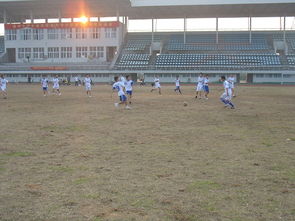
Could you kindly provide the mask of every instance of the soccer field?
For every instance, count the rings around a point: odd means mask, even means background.
[[[187,221],[249,221],[258,220],[264,221],[295,220],[295,87],[246,86],[237,88],[237,97],[232,100],[237,106],[236,110],[225,109],[218,98],[223,91],[222,85],[212,87],[209,100],[194,100],[194,87],[190,86],[183,87],[184,96],[173,93],[174,86],[163,86],[163,96],[150,92],[150,87],[135,87],[133,110],[115,109],[114,102],[118,100],[116,92],[111,99],[111,86],[97,85],[93,87],[93,98],[87,98],[83,87],[65,86],[61,88],[62,96],[43,97],[40,85],[8,85],[8,100],[0,99],[0,220],[78,220],[100,221],[104,220]],[[184,100],[189,104],[186,108],[183,104]]]

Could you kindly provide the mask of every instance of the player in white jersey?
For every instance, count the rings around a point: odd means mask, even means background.
[[[53,92],[54,94],[58,94],[60,96],[61,95],[59,81],[58,75],[57,75],[53,78],[52,83],[53,81]]]
[[[87,74],[84,80],[85,87],[86,93],[88,97],[91,97],[91,91],[92,87],[91,86],[91,81],[92,83],[90,76]]]
[[[126,79],[122,74],[120,77],[120,81],[125,84],[126,83]]]
[[[202,73],[201,73],[198,78],[197,80],[196,89],[196,98],[195,96],[196,100],[199,96],[199,99],[203,98],[200,96],[202,96],[202,92],[204,89],[204,78]]]
[[[132,101],[133,89],[133,85],[134,83],[132,79],[131,80],[131,76],[127,75],[126,78],[125,87],[128,98],[128,103],[130,104],[132,103],[131,99]]]
[[[207,75],[209,74],[205,75],[204,80],[204,87],[205,97],[208,101],[209,87],[209,75]]]
[[[221,81],[223,82],[223,86],[225,91],[224,92],[221,96],[220,98],[221,102],[223,102],[225,106],[226,107],[230,106],[232,108],[230,109],[235,109],[235,107],[233,103],[231,102],[232,96],[232,91],[230,83],[226,80],[225,76],[221,76]]]
[[[234,88],[235,80],[234,75],[230,75],[227,80],[230,84],[232,92],[232,96],[235,97]]]
[[[178,91],[181,95],[182,93],[180,87],[180,80],[178,75],[175,80],[176,89],[175,87],[174,91],[177,92]]]
[[[43,92],[43,95],[46,96],[48,95],[48,80],[44,75],[41,80],[41,84]]]
[[[115,82],[112,87],[113,88],[113,92],[116,91],[118,92],[118,96],[120,100],[120,103],[115,103],[115,107],[119,107],[120,104],[126,105],[125,106],[126,109],[132,109],[128,106],[127,99],[127,98],[125,94],[125,84],[121,81],[120,81],[118,76],[114,77],[114,79]]]
[[[155,91],[153,90],[158,90],[158,91],[161,96],[161,88],[159,76],[155,76],[157,77],[154,79],[154,87],[155,88],[151,89],[151,92]]]
[[[76,75],[74,79],[75,83],[75,86],[79,86],[79,77],[77,76]]]
[[[2,73],[0,80],[0,86],[3,98],[6,99],[7,99],[7,86],[8,80],[5,79],[3,74]]]

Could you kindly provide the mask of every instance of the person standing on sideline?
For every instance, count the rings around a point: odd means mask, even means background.
[[[0,83],[1,92],[3,97],[3,99],[7,99],[7,88],[8,80],[6,79],[5,78],[3,74],[1,74]]]

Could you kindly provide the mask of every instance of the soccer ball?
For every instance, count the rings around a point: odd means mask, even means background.
[[[185,102],[183,104],[185,107],[189,105],[187,104],[189,103]]]

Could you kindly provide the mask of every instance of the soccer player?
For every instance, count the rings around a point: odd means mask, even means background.
[[[235,81],[234,75],[230,75],[227,80],[228,80],[228,81],[230,84],[232,92],[232,96],[235,97],[234,89],[234,85]]]
[[[159,76],[155,76],[157,77],[154,79],[154,87],[155,88],[151,89],[151,92],[155,91],[153,90],[158,90],[158,92],[161,96],[161,88]]]
[[[44,75],[41,80],[41,84],[43,92],[43,95],[46,96],[48,95],[48,80]]]
[[[128,98],[128,103],[131,104],[132,102],[131,103],[133,91],[133,85],[134,83],[132,79],[131,80],[131,76],[127,75],[126,78],[127,82],[126,80],[125,87]]]
[[[53,78],[52,83],[53,81],[53,93],[58,94],[60,96],[61,95],[59,81],[58,75],[57,75]]]
[[[127,109],[132,109],[128,106],[127,99],[127,98],[124,91],[125,90],[125,86],[123,82],[119,80],[119,78],[120,77],[116,76],[114,78],[115,83],[113,85],[113,93],[116,89],[117,90],[120,101],[120,103],[114,103],[115,107],[119,107],[119,105],[125,105],[126,110]]]
[[[91,89],[91,83],[92,81],[89,75],[90,74],[87,74],[84,80],[85,87],[86,93],[88,97],[91,97],[91,91],[92,87]]]
[[[204,89],[204,78],[202,73],[201,72],[197,80],[196,92],[196,96],[195,98],[197,99],[199,95],[199,99],[203,98],[200,96],[202,96],[202,92]]]
[[[182,93],[180,87],[180,83],[179,76],[177,76],[175,80],[176,89],[175,87],[174,91],[177,92],[178,91],[181,95]]]
[[[205,99],[207,99],[208,101],[209,87],[209,76],[210,75],[206,74],[204,80],[204,85]]]
[[[231,102],[232,96],[232,91],[230,83],[226,80],[225,76],[221,76],[221,81],[223,82],[223,86],[225,90],[225,92],[221,95],[220,99],[222,103],[223,102],[225,106],[226,107],[230,106],[232,108],[230,109],[235,109],[235,107],[233,103]]]
[[[75,86],[79,86],[79,77],[77,76],[76,75],[74,79],[75,83]]]
[[[5,75],[1,74],[0,85],[1,90],[3,98],[3,99],[7,99],[7,86],[8,80],[4,78],[4,76]]]
[[[126,83],[126,79],[122,74],[120,77],[120,81],[125,84]]]

